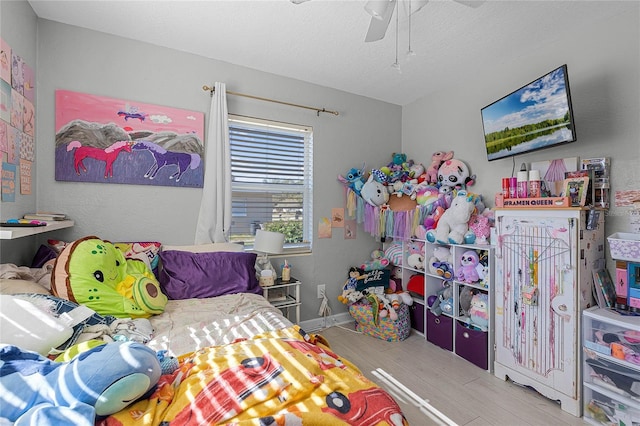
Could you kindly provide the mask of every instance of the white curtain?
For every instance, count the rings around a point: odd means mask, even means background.
[[[205,157],[205,170],[202,197],[195,237],[195,244],[228,242],[231,222],[231,166],[228,123],[228,114],[225,83],[216,82],[209,115],[208,136]]]

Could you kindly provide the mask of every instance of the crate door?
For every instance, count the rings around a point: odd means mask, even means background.
[[[500,279],[495,291],[497,319],[495,333],[496,361],[562,393],[574,397],[576,393],[576,339],[577,321],[575,285],[576,259],[574,247],[576,243],[575,218],[520,217],[505,215],[498,218],[497,272]]]

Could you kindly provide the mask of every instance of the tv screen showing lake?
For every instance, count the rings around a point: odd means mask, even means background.
[[[573,117],[565,64],[559,68],[489,105],[481,110],[485,137],[485,143],[488,161],[545,148],[568,142],[575,141],[576,137],[573,125]]]

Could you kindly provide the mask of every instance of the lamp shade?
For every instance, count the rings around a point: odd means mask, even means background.
[[[283,252],[284,239],[285,237],[283,233],[261,230],[257,230],[255,238],[254,247],[253,246],[254,251],[271,254],[279,254]]]

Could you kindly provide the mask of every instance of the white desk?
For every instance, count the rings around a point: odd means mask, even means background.
[[[74,226],[74,221],[70,220],[65,220],[61,221],[47,221],[47,226],[27,227],[0,227],[0,239],[15,239],[47,232],[68,228]]]

